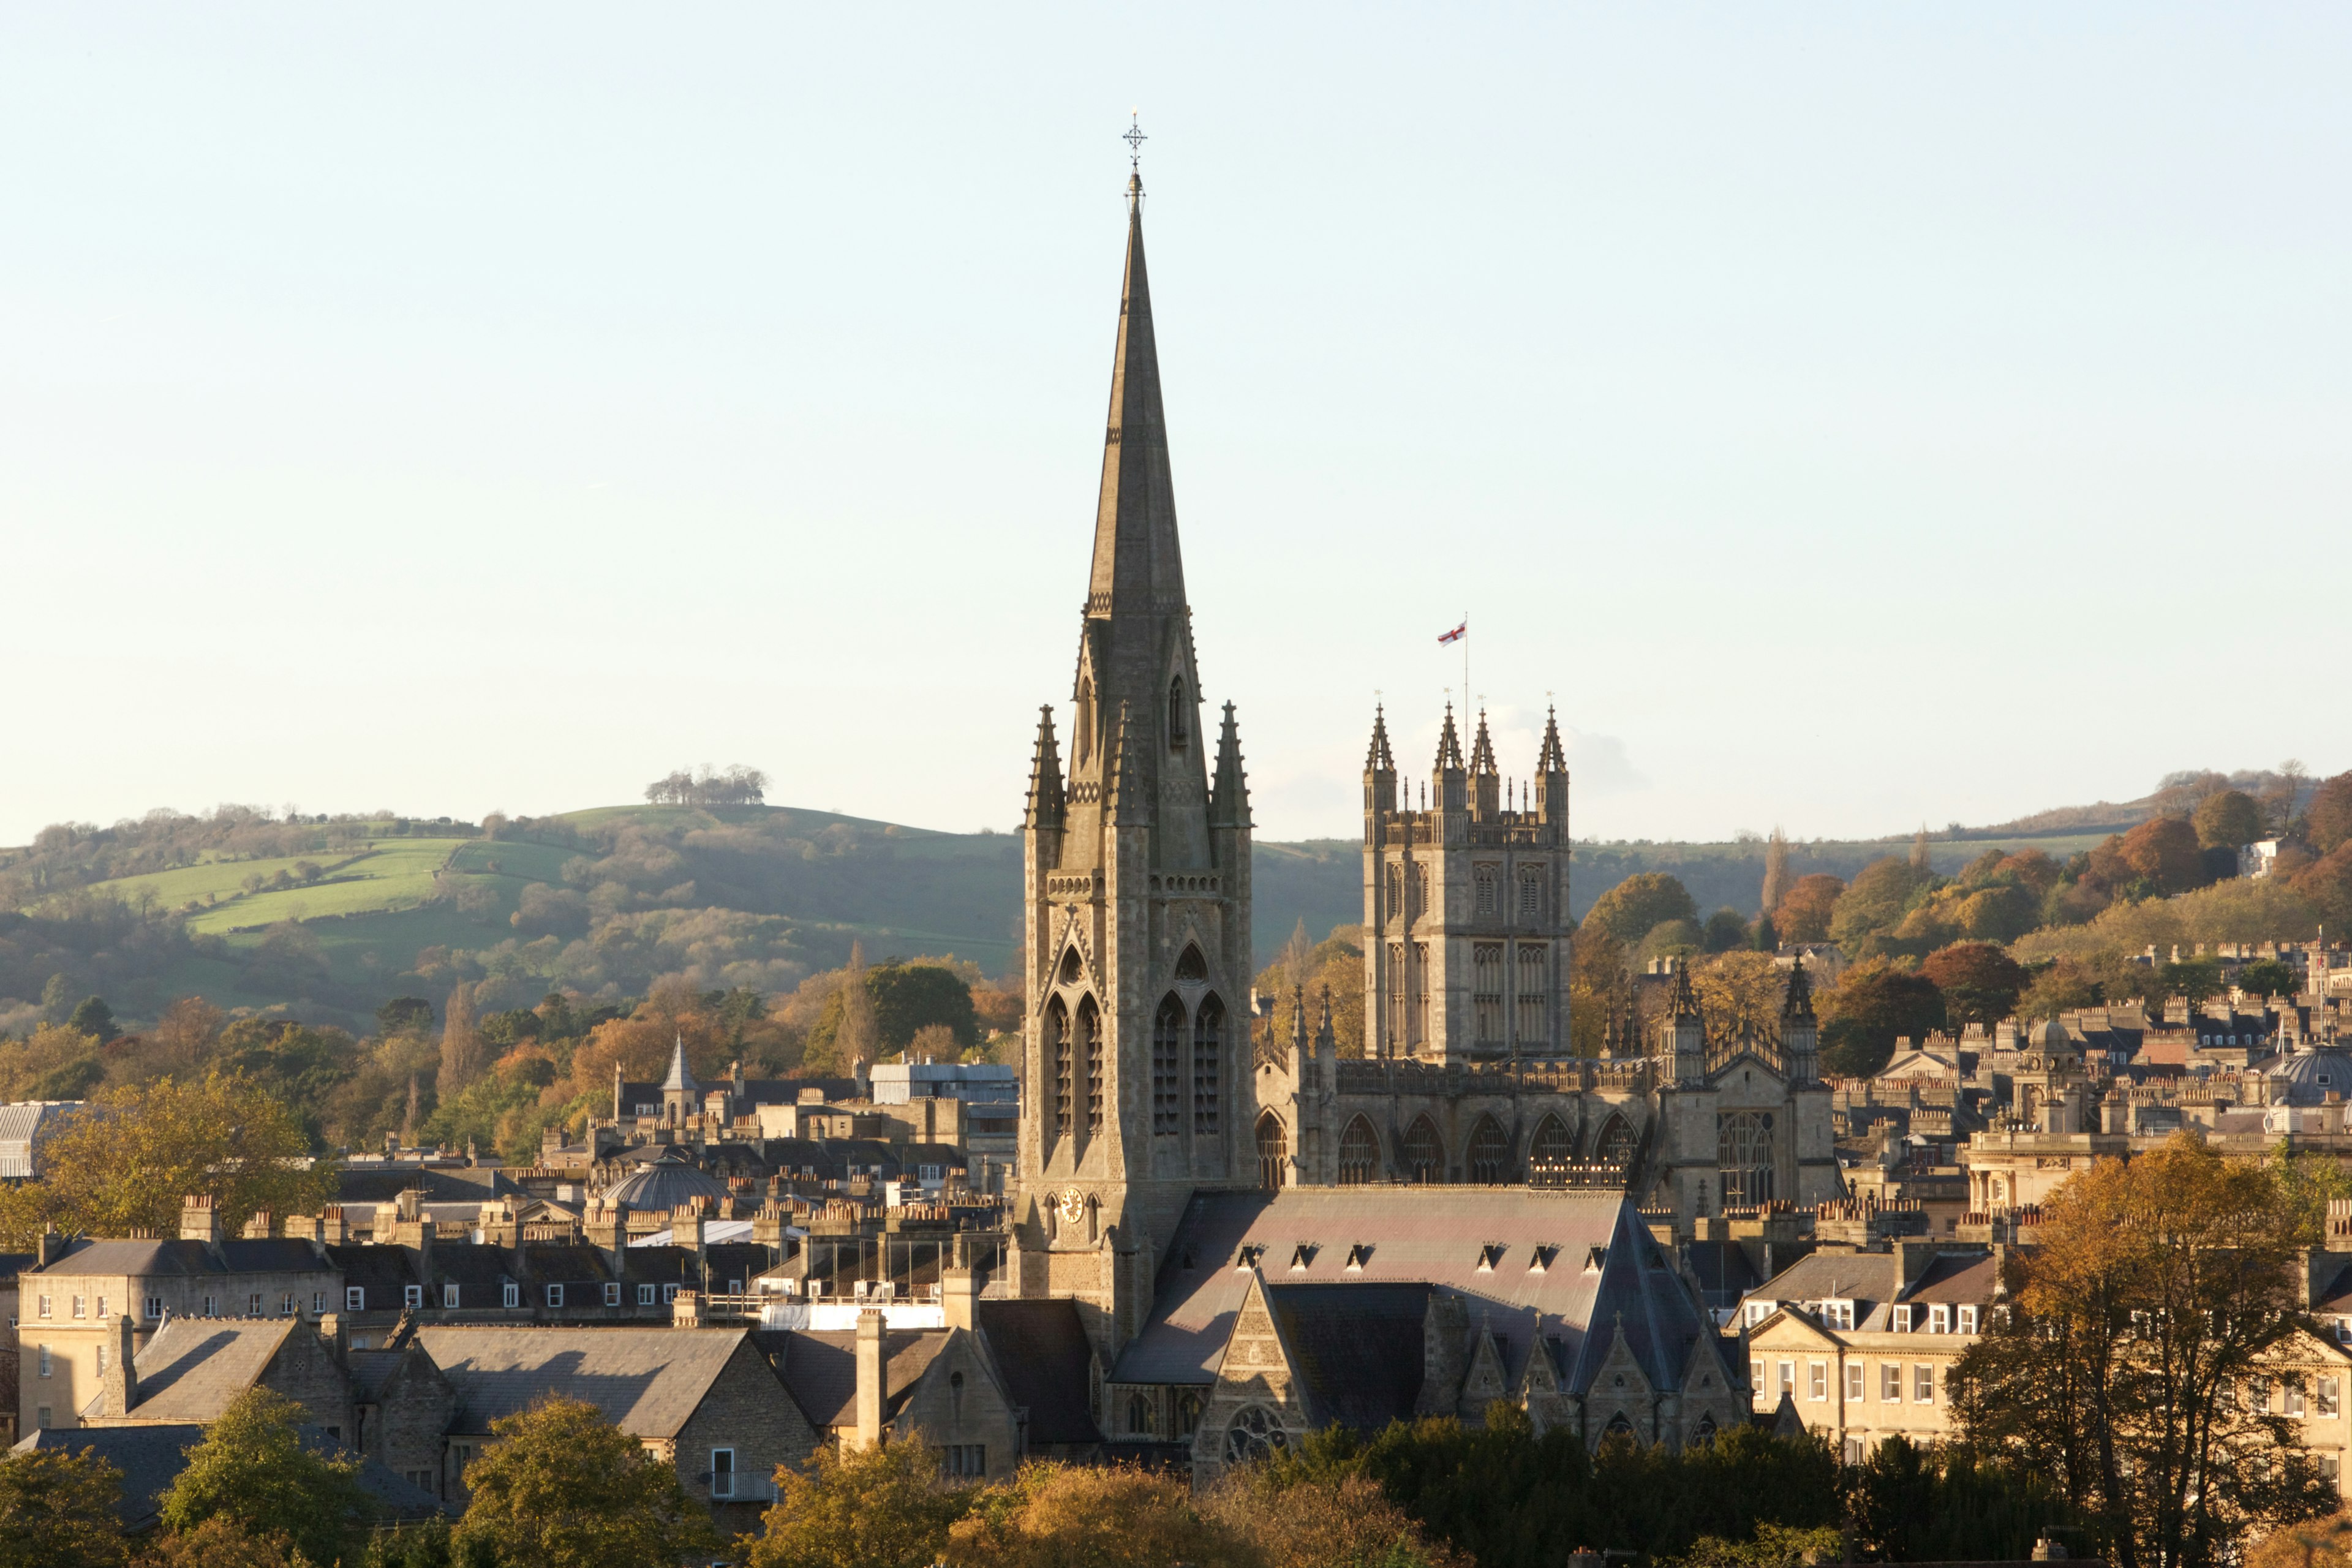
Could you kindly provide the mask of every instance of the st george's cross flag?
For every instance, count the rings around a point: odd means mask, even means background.
[[[1437,640],[1442,645],[1451,644],[1463,638],[1466,634],[1467,624],[1466,619],[1454,628],[1442,635]]]

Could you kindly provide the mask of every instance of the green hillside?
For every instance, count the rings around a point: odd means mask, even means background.
[[[809,972],[838,965],[858,942],[870,958],[952,953],[996,974],[1013,963],[1022,872],[1017,836],[944,833],[795,807],[604,806],[550,817],[487,823],[355,818],[178,818],[84,830],[1,856],[0,937],[0,1027],[10,1026],[58,973],[74,994],[103,993],[126,1018],[152,1017],[171,996],[198,992],[226,1006],[274,1007],[356,1026],[393,994],[444,995],[459,980],[474,982],[496,1005],[522,1004],[556,986],[611,999],[641,993],[659,974],[685,972],[704,986],[787,990]],[[1361,847],[1349,839],[1259,844],[1253,870],[1255,933],[1262,963],[1303,922],[1314,937],[1360,919]],[[1576,914],[1628,874],[1662,869],[1681,878],[1704,910],[1726,905],[1752,913],[1759,897],[1764,846],[1743,843],[1579,844],[1574,879]],[[2080,831],[1943,836],[1929,846],[1937,868],[1952,872],[1990,847],[2034,846],[2062,858],[2104,836]],[[1874,858],[1907,849],[1905,840],[1793,844],[1792,870],[1852,876]]]

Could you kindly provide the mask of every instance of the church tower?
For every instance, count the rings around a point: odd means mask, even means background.
[[[1050,707],[1040,715],[1024,827],[1026,1013],[1015,1221],[1022,1295],[1076,1296],[1116,1321],[1128,1301],[1147,1300],[1156,1258],[1194,1189],[1254,1185],[1258,1170],[1249,1044],[1251,821],[1234,709],[1226,703],[1214,736],[1206,731],[1186,599],[1140,219],[1141,185],[1129,183],[1129,224],[1091,571],[1080,628],[1066,768]],[[1100,1326],[1113,1343],[1131,1330],[1115,1321]]]

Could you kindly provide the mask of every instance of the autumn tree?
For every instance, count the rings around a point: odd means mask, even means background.
[[[1058,1568],[1077,1563],[1092,1568],[1162,1568],[1178,1562],[1197,1568],[1256,1568],[1254,1546],[1241,1532],[1196,1505],[1188,1481],[1172,1472],[1126,1466],[1087,1466],[1035,1461],[1024,1466],[1011,1484],[991,1489],[976,1499],[971,1511],[951,1527],[942,1559],[948,1568]]]
[[[2123,836],[2116,853],[2152,893],[2168,896],[2189,890],[2206,882],[2204,860],[2195,830],[2185,816],[2159,816],[2142,823]]]
[[[1746,920],[1737,910],[1725,907],[1710,915],[1704,926],[1702,945],[1708,953],[1722,953],[1750,945],[1750,929]]]
[[[974,1495],[946,1484],[935,1453],[919,1442],[891,1442],[855,1452],[820,1446],[804,1469],[779,1468],[779,1501],[763,1515],[761,1534],[749,1544],[748,1568],[927,1568],[940,1561],[951,1525],[962,1515]]]
[[[1921,965],[1921,973],[1943,995],[1948,1021],[1956,1024],[1974,1023],[1989,1026],[2012,1015],[2028,977],[2025,970],[1999,946],[1979,941],[1947,945],[1929,955]]]
[[[2198,841],[2202,847],[2236,850],[2263,836],[2263,819],[2261,805],[2249,795],[2231,788],[2210,795],[2197,807],[2191,821]]]
[[[879,1050],[904,1050],[918,1030],[935,1024],[951,1030],[959,1047],[978,1044],[978,1030],[970,983],[945,965],[918,962],[885,963],[869,972],[865,983],[871,998]]]
[[[37,1198],[40,1214],[63,1228],[121,1237],[139,1228],[176,1235],[184,1195],[210,1194],[225,1231],[233,1234],[258,1209],[280,1215],[314,1212],[337,1191],[338,1173],[332,1161],[310,1159],[310,1142],[281,1101],[241,1077],[212,1074],[197,1086],[169,1080],[103,1090],[47,1144],[47,1175],[19,1191]]]
[[[2352,924],[2352,839],[2347,839],[2311,864],[2294,873],[2291,884],[2294,890],[2307,900],[2326,924],[2340,931]]]
[[[1847,886],[1841,878],[1826,873],[1813,873],[1798,879],[1771,912],[1781,941],[1791,943],[1816,943],[1829,942],[1833,909]]]
[[[121,1491],[121,1476],[114,1466],[89,1451],[71,1455],[53,1450],[31,1449],[0,1453],[0,1568],[120,1568],[128,1555],[116,1509]]]
[[[307,1417],[303,1406],[283,1394],[257,1384],[236,1395],[205,1430],[204,1439],[187,1451],[187,1464],[159,1502],[162,1525],[175,1534],[194,1531],[209,1521],[225,1521],[248,1535],[284,1538],[314,1563],[331,1563],[337,1559],[367,1509],[356,1459],[330,1457],[304,1445],[299,1426]]]
[[[1305,1479],[1276,1476],[1268,1466],[1229,1470],[1201,1502],[1202,1512],[1235,1537],[1252,1543],[1264,1568],[1474,1568],[1470,1558],[1431,1536],[1370,1478],[1356,1473]]]
[[[1748,951],[1728,952],[1692,966],[1692,980],[1705,1016],[1713,1023],[1752,1022],[1770,1038],[1777,1038],[1778,1021],[1788,982],[1788,973],[1780,969],[1772,955]]]
[[[2236,983],[2247,994],[2264,998],[2293,996],[2300,989],[2300,976],[2292,967],[2276,959],[2263,959],[2245,964],[2238,973]]]
[[[134,1563],[134,1568],[320,1568],[283,1532],[257,1532],[247,1529],[226,1516],[214,1516],[187,1530],[158,1531]],[[431,1568],[446,1568],[446,1557]]]
[[[2011,1264],[2011,1312],[1999,1313],[1951,1373],[1951,1405],[1964,1439],[1979,1448],[2006,1454],[2059,1483],[2069,1503],[2096,1523],[2099,1546],[2118,1568],[2199,1568],[2231,1560],[2247,1533],[2330,1510],[2336,1497],[2289,1418],[2270,1409],[2269,1388],[2299,1376],[2274,1356],[2293,1327],[2297,1237],[2275,1173],[2258,1163],[2226,1158],[2189,1133],[2129,1161],[2104,1161],[2067,1180],[2042,1205],[2040,1248]]]
[[[2324,857],[2352,839],[2352,771],[2332,776],[2318,786],[2305,811],[2303,832],[2314,851]]]
[[[1658,927],[1669,921],[1696,921],[1696,905],[1680,880],[1665,872],[1641,872],[1628,877],[1601,896],[1587,912],[1583,925],[1603,929],[1627,946],[1639,943]]]
[[[641,1568],[675,1563],[719,1545],[707,1510],[687,1495],[673,1465],[648,1453],[640,1443],[586,1402],[550,1398],[526,1411],[492,1421],[492,1443],[467,1468],[467,1509],[452,1537],[453,1557],[503,1568]]]
[[[1888,855],[1867,865],[1838,898],[1830,921],[1829,935],[1852,959],[1884,953],[1915,896],[1925,892],[1936,879],[1933,871],[1906,858]]]
[[[1944,999],[1933,981],[1921,973],[1897,969],[1881,960],[1854,964],[1821,998],[1823,1066],[1838,1076],[1866,1077],[1882,1069],[1891,1058],[1895,1039],[1905,1036],[1916,1041],[1946,1021]]]
[[[859,1064],[870,1064],[878,1053],[880,1035],[871,993],[866,984],[866,971],[861,943],[853,941],[850,957],[839,993],[840,1009],[833,1034],[833,1053],[843,1072],[853,1071]]]

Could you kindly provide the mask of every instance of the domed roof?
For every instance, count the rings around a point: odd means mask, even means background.
[[[2046,1053],[2062,1053],[2078,1050],[2064,1026],[2056,1016],[2053,1016],[2029,1032],[2029,1043],[2032,1048]]]
[[[726,1198],[729,1190],[723,1183],[691,1164],[667,1160],[639,1164],[635,1171],[602,1194],[607,1204],[624,1204],[638,1211],[671,1212],[697,1197]]]
[[[2329,1093],[2352,1100],[2352,1053],[2332,1045],[2293,1052],[2266,1074],[2271,1080],[2272,1103],[2303,1107],[2323,1104]]]

